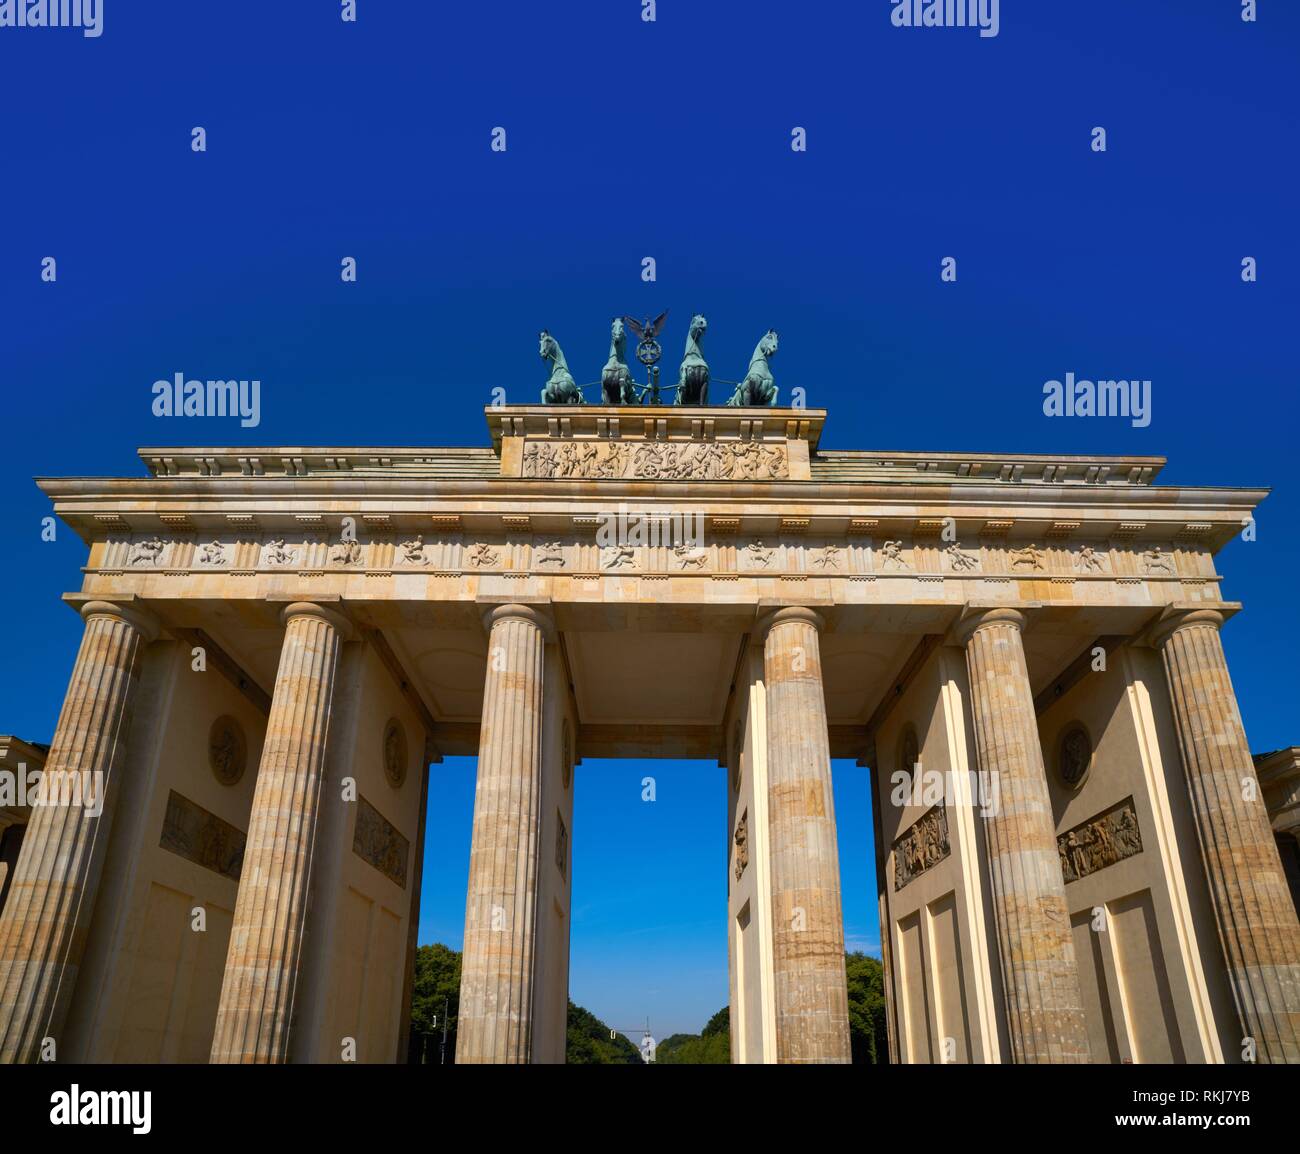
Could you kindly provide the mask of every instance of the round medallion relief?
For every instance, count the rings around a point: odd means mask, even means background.
[[[386,778],[394,789],[400,789],[406,779],[408,755],[406,737],[400,721],[391,717],[385,728],[383,738],[383,765]]]
[[[574,766],[570,723],[566,717],[562,726],[562,758],[561,767],[563,788],[567,790],[571,785]]]
[[[210,729],[208,747],[209,765],[216,779],[223,785],[234,786],[240,781],[245,771],[247,756],[247,743],[241,724],[233,716],[223,715],[215,720]]]
[[[1067,728],[1061,738],[1058,759],[1058,774],[1064,784],[1071,788],[1077,788],[1086,776],[1091,764],[1093,750],[1091,740],[1086,729],[1079,723]]]

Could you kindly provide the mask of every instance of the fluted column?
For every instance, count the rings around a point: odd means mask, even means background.
[[[34,804],[0,925],[0,1062],[37,1061],[44,1037],[53,1037],[56,1047],[76,981],[95,904],[124,763],[124,751],[144,646],[158,634],[155,621],[142,611],[102,601],[91,601],[83,605],[84,633],[44,772],[46,803]],[[81,804],[67,804],[74,782],[82,787]]]
[[[1300,931],[1242,725],[1219,634],[1223,616],[1212,609],[1178,610],[1158,625],[1153,640],[1162,654],[1186,777],[1219,934],[1243,1031],[1243,1050],[1249,1054],[1251,1038],[1256,1062],[1300,1062]]]
[[[485,615],[489,642],[473,821],[456,1057],[457,1063],[524,1063],[530,1060],[538,872],[545,642],[552,634],[550,622],[537,610],[523,605],[502,605]]]
[[[995,782],[995,803],[984,815],[990,878],[1013,1061],[1020,1063],[1080,1063],[1089,1061],[1090,1050],[1068,908],[1022,636],[1025,617],[1012,607],[976,611],[962,622],[956,638],[965,642],[979,768]]]
[[[325,763],[336,672],[341,645],[350,635],[350,626],[341,615],[320,605],[305,602],[289,604],[282,613],[285,631],[256,784],[211,1053],[212,1063],[273,1063],[287,1060],[314,842]]]
[[[840,883],[828,733],[819,650],[820,616],[805,608],[777,610],[765,623],[764,674],[766,692],[767,756],[777,1058],[782,1063],[847,1063],[851,1061]]]

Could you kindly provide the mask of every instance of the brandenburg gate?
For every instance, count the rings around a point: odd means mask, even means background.
[[[140,451],[147,477],[42,479],[38,484],[89,551],[79,589],[63,596],[85,627],[45,770],[93,781],[97,806],[34,806],[0,922],[0,1054],[5,1061],[394,1062],[405,1058],[430,764],[450,754],[478,756],[457,1055],[458,1062],[563,1062],[571,907],[574,765],[585,757],[709,758],[728,784],[727,873],[716,884],[729,935],[733,1059],[738,1062],[845,1062],[850,1058],[841,891],[867,882],[839,870],[830,759],[851,758],[870,769],[891,1052],[896,1062],[1300,1062],[1300,932],[1258,786],[1219,634],[1240,606],[1222,595],[1214,554],[1243,529],[1264,491],[1156,485],[1161,458],[821,450],[824,410],[693,406],[511,405],[486,410],[491,445],[479,448],[161,448]]]

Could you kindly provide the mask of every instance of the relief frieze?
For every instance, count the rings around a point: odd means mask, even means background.
[[[355,854],[403,889],[406,885],[407,868],[410,841],[399,831],[363,797],[358,796],[356,820],[352,850]]]
[[[237,882],[240,878],[246,843],[245,833],[179,793],[170,790],[159,846],[164,849],[198,865]]]
[[[750,480],[785,480],[790,476],[786,445],[751,441],[703,442],[653,442],[632,444],[610,441],[558,442],[530,442],[524,446],[523,477],[541,479],[635,479],[743,481]]]
[[[897,893],[912,881],[947,858],[951,851],[945,805],[941,804],[932,808],[894,842],[894,888]]]
[[[1064,881],[1068,884],[1142,852],[1143,847],[1132,796],[1056,838]]]

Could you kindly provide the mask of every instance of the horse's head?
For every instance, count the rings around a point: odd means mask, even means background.
[[[620,351],[624,348],[626,339],[625,328],[623,321],[621,317],[616,316],[612,319],[611,330],[611,339],[615,348]]]
[[[557,347],[557,343],[547,330],[542,330],[539,335],[539,354],[542,359],[547,360],[552,358],[555,354]]]
[[[697,341],[701,339],[707,330],[707,319],[701,314],[695,314],[692,318],[690,323],[689,332],[690,337]]]
[[[765,357],[770,357],[775,355],[778,350],[778,335],[775,330],[769,329],[767,333],[760,342],[759,347],[760,353]]]

